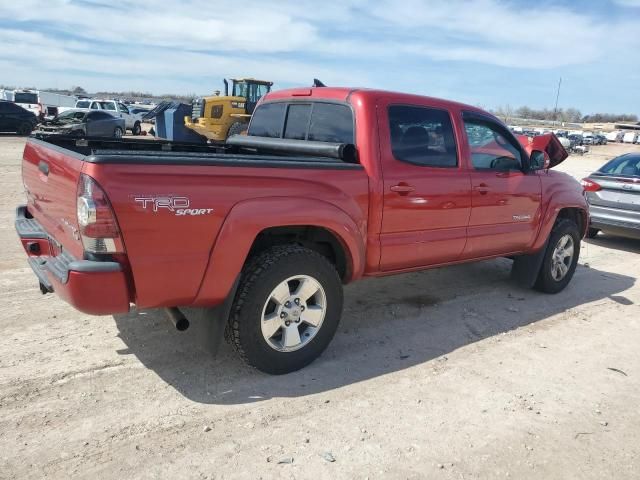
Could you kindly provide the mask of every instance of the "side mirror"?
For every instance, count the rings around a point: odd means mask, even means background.
[[[534,171],[548,169],[550,164],[550,160],[548,156],[543,151],[537,150],[533,150],[530,156],[530,169]]]

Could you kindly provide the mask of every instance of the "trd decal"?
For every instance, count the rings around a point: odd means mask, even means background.
[[[188,197],[168,196],[134,196],[134,201],[142,206],[143,209],[153,211],[155,214],[161,210],[166,210],[173,213],[177,216],[191,216],[204,215],[212,213],[215,210],[211,208],[190,208],[190,201]]]

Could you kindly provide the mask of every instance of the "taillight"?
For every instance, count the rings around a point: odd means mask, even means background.
[[[601,190],[602,188],[599,184],[587,178],[583,178],[581,182],[582,187],[585,192],[595,192]]]
[[[124,246],[112,207],[105,193],[93,179],[85,174],[81,174],[78,187],[77,204],[77,217],[80,234],[85,251],[93,253],[124,253]]]

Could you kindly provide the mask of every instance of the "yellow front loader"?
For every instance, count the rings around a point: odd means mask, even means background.
[[[231,92],[229,96],[229,82],[224,79],[225,91],[224,97],[218,93],[212,96],[194,99],[192,116],[184,118],[185,126],[214,142],[224,142],[229,136],[242,133],[246,130],[253,111],[260,98],[270,91],[273,82],[258,80],[250,78],[231,79],[232,85]]]

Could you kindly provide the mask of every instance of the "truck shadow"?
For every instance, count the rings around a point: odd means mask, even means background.
[[[183,333],[175,331],[161,311],[144,311],[114,317],[127,348],[119,353],[135,355],[142,363],[188,399],[201,403],[236,404],[255,402],[274,397],[296,397],[316,394],[430,362],[434,369],[443,368],[447,354],[467,345],[526,326],[530,329],[543,328],[536,323],[577,306],[600,300],[615,301],[625,306],[630,303],[621,293],[633,286],[636,279],[579,265],[573,280],[564,292],[551,296],[513,286],[509,278],[510,261],[502,259],[359,282],[347,287],[343,319],[334,339],[322,357],[303,370],[285,376],[270,376],[245,366],[225,341],[215,359],[200,346],[198,326]],[[581,321],[580,312],[563,321]]]
[[[640,253],[640,239],[629,238],[605,233],[601,233],[593,239],[585,239],[585,243],[604,247],[610,249],[619,250],[631,253]]]

